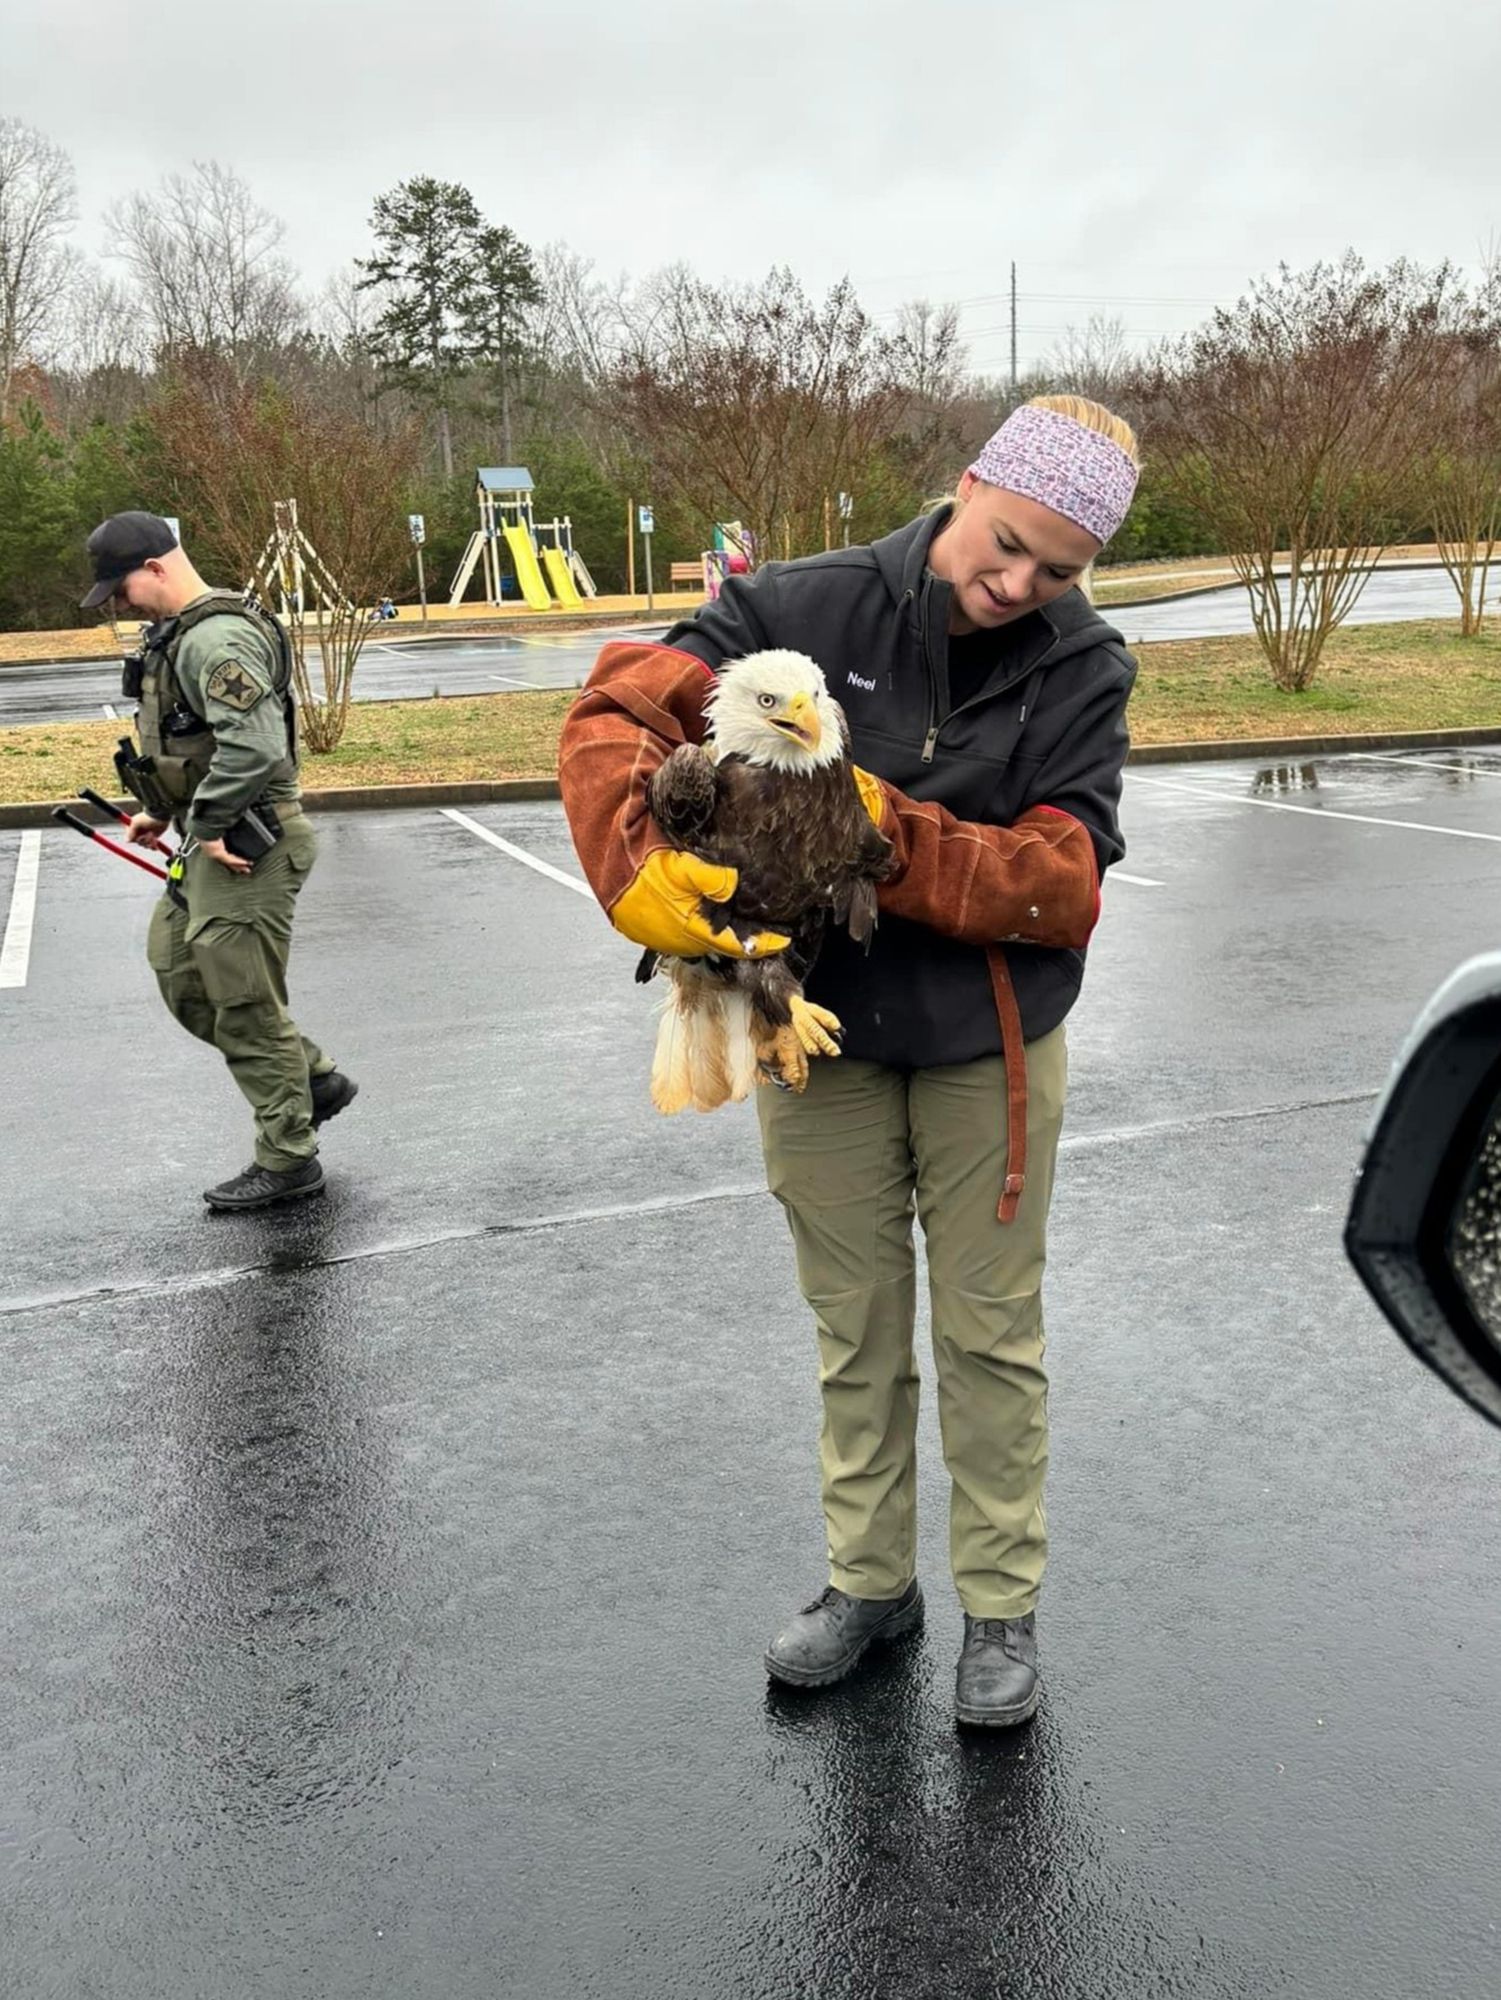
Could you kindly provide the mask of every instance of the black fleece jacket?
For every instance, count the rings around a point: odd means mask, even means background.
[[[1081,821],[1090,835],[1100,875],[1125,852],[1117,817],[1128,738],[1124,710],[1137,669],[1122,640],[1076,589],[997,633],[999,662],[979,692],[951,709],[948,686],[950,587],[927,568],[929,546],[949,516],[947,508],[918,519],[875,544],[763,567],[750,578],[728,578],[719,598],[668,632],[665,643],[716,669],[725,661],[774,646],[804,651],[818,663],[848,719],[856,762],[915,800],[936,802],[961,820],[1008,828],[1029,809],[1048,807]],[[1001,1035],[985,948],[884,912],[869,954],[832,931],[805,990],[843,1021],[845,1054],[901,1067],[925,1067],[966,1061],[1001,1052]],[[1007,942],[1005,951],[1026,1040],[1049,1033],[1070,1011],[1083,979],[1084,951]]]

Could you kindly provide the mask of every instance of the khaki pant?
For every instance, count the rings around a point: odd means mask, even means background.
[[[316,840],[304,815],[290,816],[281,838],[248,875],[238,875],[196,850],[187,861],[183,887],[188,907],[185,913],[164,896],[154,908],[146,953],[169,1011],[186,1030],[219,1050],[255,1116],[255,1162],[282,1172],[317,1153],[308,1077],[335,1066],[316,1045],[302,1035],[288,1013],[286,977],[295,901],[316,856]]]
[[[1008,1149],[1005,1067],[1000,1057],[907,1073],[846,1058],[813,1061],[807,1093],[799,1097],[765,1087],[756,1092],[770,1189],[788,1212],[801,1290],[817,1320],[823,1414],[820,1461],[832,1583],[854,1596],[882,1599],[899,1596],[916,1571],[916,1438],[919,1382],[913,1351],[915,1295],[914,1207],[926,1240],[943,1452],[951,1480],[950,1558],[960,1600],[975,1617],[1016,1617],[1035,1607],[1047,1554],[1043,1488],[1049,1451],[1041,1299],[1045,1230],[1068,1077],[1063,1027],[1029,1045],[1027,1184],[1014,1222],[996,1220]]]

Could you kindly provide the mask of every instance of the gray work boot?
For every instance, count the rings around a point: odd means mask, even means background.
[[[956,1677],[956,1717],[961,1724],[982,1727],[1010,1727],[1031,1718],[1037,1708],[1039,1685],[1034,1612],[1014,1619],[976,1619],[964,1614],[964,1639]]]
[[[313,1157],[288,1170],[275,1170],[253,1164],[231,1179],[205,1191],[203,1198],[213,1210],[224,1212],[255,1210],[321,1193],[326,1183],[318,1157]]]
[[[775,1680],[799,1687],[823,1687],[839,1681],[856,1666],[870,1645],[895,1638],[922,1623],[923,1603],[920,1587],[914,1579],[899,1598],[887,1600],[855,1598],[831,1585],[811,1604],[793,1618],[772,1643],[765,1656],[766,1670]]]
[[[356,1081],[336,1070],[309,1077],[312,1104],[311,1123],[315,1129],[336,1116],[352,1102],[360,1089]]]

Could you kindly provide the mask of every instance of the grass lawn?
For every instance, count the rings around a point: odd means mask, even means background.
[[[1433,622],[1348,629],[1334,635],[1314,688],[1303,696],[1277,693],[1252,639],[1235,637],[1148,644],[1135,649],[1141,669],[1130,712],[1133,740],[1142,743],[1501,726],[1501,631],[1464,641],[1451,623]],[[342,745],[330,756],[306,758],[303,781],[310,790],[362,785],[552,776],[557,736],[573,694],[561,691],[357,704]],[[67,798],[85,783],[112,796],[116,790],[110,757],[123,725],[104,720],[0,730],[0,804]]]
[[[1253,638],[1240,636],[1144,644],[1133,649],[1141,667],[1129,714],[1133,739],[1143,744],[1262,737],[1501,727],[1501,627],[1463,640],[1454,622],[1426,622],[1347,628],[1332,636],[1313,687],[1302,695],[1278,692]]]

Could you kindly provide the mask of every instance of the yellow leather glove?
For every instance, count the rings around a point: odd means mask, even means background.
[[[872,822],[879,828],[885,815],[887,800],[881,781],[872,774],[857,766],[852,766],[853,775],[863,804]]]
[[[684,851],[662,848],[651,853],[632,882],[608,912],[612,923],[624,936],[647,948],[673,957],[700,957],[712,952],[721,956],[764,957],[784,949],[791,939],[776,932],[759,932],[744,945],[729,928],[715,930],[700,908],[701,899],[723,903],[733,897],[738,881],[738,871],[727,865],[710,863]]]

